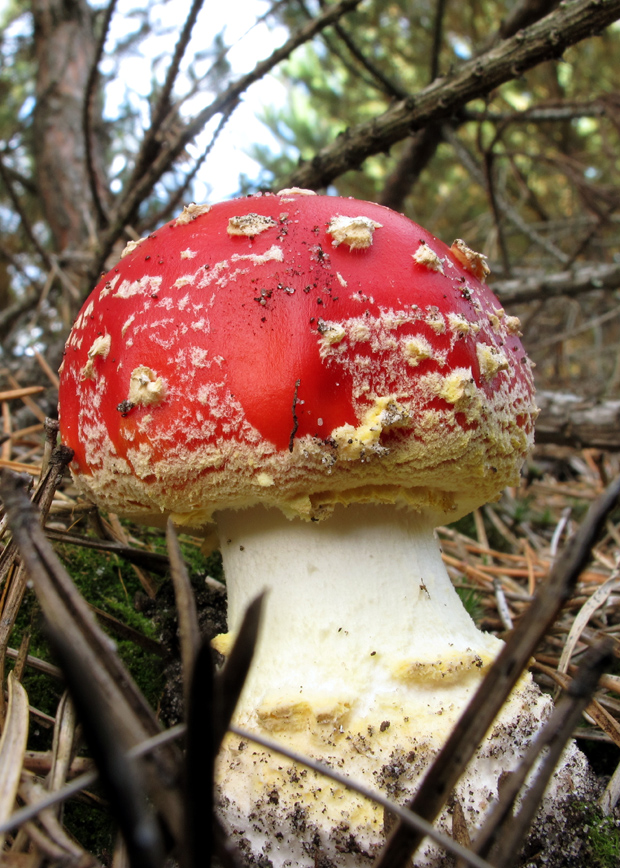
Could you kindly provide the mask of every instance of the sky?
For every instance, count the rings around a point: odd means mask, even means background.
[[[196,200],[217,201],[228,198],[238,191],[240,173],[255,177],[259,167],[244,151],[254,142],[276,146],[270,133],[255,115],[261,106],[267,104],[282,104],[286,97],[285,87],[274,76],[268,76],[250,88],[221,134],[200,175],[196,190]],[[229,0],[217,3],[208,0],[197,20],[189,50],[211,45],[215,35],[223,31],[225,44],[233,46],[227,56],[236,77],[247,72],[284,42],[288,34],[284,27],[269,27],[265,22],[254,26],[257,18],[267,10],[269,4],[263,0]],[[150,92],[150,59],[162,51],[171,53],[189,6],[188,0],[173,0],[158,7],[160,24],[172,30],[167,35],[147,40],[143,46],[144,55],[126,59],[120,80],[108,88],[106,111],[113,116],[122,101],[128,86],[144,96]],[[137,23],[131,19],[131,9],[148,5],[148,0],[119,0],[106,49],[112,52],[115,41],[124,37]],[[208,94],[202,94],[187,106],[193,111],[198,111],[210,102]],[[200,153],[210,138],[210,127],[196,142],[195,153]],[[112,65],[104,59],[100,67],[104,73]]]

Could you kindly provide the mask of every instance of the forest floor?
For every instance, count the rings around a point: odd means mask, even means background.
[[[506,638],[528,608],[538,588],[543,585],[566,542],[583,521],[589,507],[620,473],[620,453],[546,445],[536,447],[524,470],[520,487],[506,491],[502,498],[451,526],[438,529],[445,564],[468,610],[481,628]],[[123,660],[163,724],[170,727],[182,719],[182,693],[174,597],[166,568],[166,548],[163,533],[130,525],[113,516],[100,516],[92,506],[81,502],[67,473],[53,496],[46,524],[47,534],[81,592],[115,642]],[[531,671],[543,690],[555,695],[568,684],[585,652],[604,634],[613,640],[615,659],[602,676],[574,734],[598,777],[603,800],[592,810],[593,864],[609,868],[620,863],[620,818],[617,807],[620,792],[620,510],[619,505],[606,516],[605,527],[557,620],[544,636],[530,662]],[[0,632],[3,675],[14,669],[26,689],[30,708],[26,751],[12,753],[14,765],[23,763],[22,781],[18,786],[20,805],[32,799],[23,780],[27,771],[38,788],[54,769],[63,692],[58,672],[40,630],[40,613],[32,591],[26,585],[16,610],[8,613],[10,574],[0,600],[0,619],[12,618],[11,628]],[[25,394],[14,388],[1,394],[5,437],[0,448],[0,466],[31,476],[36,484],[45,460],[44,413],[36,402],[39,393]],[[204,556],[196,539],[181,536],[181,546],[195,594],[205,601],[200,629],[210,636],[223,629],[225,601],[218,555]],[[104,800],[92,788],[67,805],[63,820],[80,844],[73,856],[94,851],[105,862],[112,860],[113,838]],[[26,854],[32,825],[8,835],[4,858],[7,865],[37,864],[18,860],[17,853]],[[56,849],[68,846],[54,824],[37,833],[39,852],[47,852],[48,863]],[[62,779],[67,780],[90,768],[90,760],[72,751]],[[14,810],[0,798],[0,821]],[[3,520],[0,526],[5,549],[10,538]],[[0,702],[1,715],[7,714],[7,704]]]

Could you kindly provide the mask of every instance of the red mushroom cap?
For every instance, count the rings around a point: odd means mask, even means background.
[[[66,345],[60,385],[60,419],[62,440],[75,451],[72,471],[83,491],[108,509],[145,519],[172,514],[177,522],[202,527],[217,510],[262,503],[305,518],[321,518],[338,502],[397,502],[455,517],[498,495],[506,485],[513,484],[532,441],[535,414],[531,368],[519,339],[518,319],[506,315],[484,281],[487,271],[484,258],[458,241],[450,248],[402,215],[375,204],[290,190],[206,206],[188,206],[180,217],[126,250],[118,265],[102,278],[80,312]]]

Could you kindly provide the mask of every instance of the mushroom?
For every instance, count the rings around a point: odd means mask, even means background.
[[[518,482],[520,467],[532,443],[536,412],[531,367],[520,341],[518,319],[507,316],[485,282],[487,261],[459,239],[450,248],[404,216],[374,204],[292,189],[209,206],[189,206],[181,216],[132,247],[91,293],[70,334],[61,371],[60,422],[63,442],[75,451],[71,472],[83,493],[105,508],[153,524],[171,517],[179,527],[201,530],[217,525],[229,596],[229,632],[214,641],[225,655],[249,601],[265,587],[269,591],[255,659],[235,720],[401,799],[407,797],[448,735],[502,643],[478,630],[465,610],[445,570],[433,528],[464,515]],[[357,865],[374,853],[383,839],[383,811],[356,795],[232,736],[220,757],[218,787],[224,817],[251,860],[264,856],[276,864],[314,865],[317,852],[335,864]],[[525,676],[458,787],[458,797],[473,828],[498,790],[499,777],[513,768],[549,710],[549,702]]]

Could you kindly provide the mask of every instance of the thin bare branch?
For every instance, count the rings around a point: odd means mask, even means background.
[[[439,62],[443,38],[443,24],[448,0],[436,0],[435,15],[433,25],[433,41],[431,54],[430,73],[430,82],[434,81],[439,74]]]
[[[491,121],[495,123],[539,123],[558,122],[588,117],[604,117],[607,113],[604,105],[595,100],[587,103],[568,102],[556,104],[541,104],[521,111],[509,112],[500,112],[486,109],[482,111],[471,109],[465,109],[460,116],[463,121]]]
[[[558,247],[535,231],[508,202],[489,186],[489,178],[479,166],[464,144],[449,125],[445,124],[442,128],[443,136],[451,145],[460,161],[472,177],[488,193],[492,209],[496,216],[496,223],[500,212],[533,242],[545,250],[565,266],[571,258],[562,251]]]
[[[193,168],[187,174],[178,188],[172,195],[164,207],[154,214],[150,215],[146,224],[141,224],[141,231],[145,233],[173,216],[187,195],[190,187],[198,172],[209,156],[219,136],[237,107],[238,102],[231,105],[226,112],[223,112],[217,127],[205,149],[195,161]]]
[[[193,593],[186,565],[183,560],[178,538],[171,519],[168,519],[166,534],[167,548],[170,561],[170,568],[175,597],[178,616],[178,626],[183,674],[185,708],[187,709],[194,665],[200,646],[200,634],[195,597]]]
[[[90,678],[95,681],[116,729],[128,745],[136,744],[150,735],[157,734],[160,728],[155,715],[94,618],[87,604],[76,588],[57,557],[38,522],[39,517],[23,490],[19,477],[3,470],[0,474],[1,493],[22,564],[34,586],[42,611],[50,624],[70,638],[73,654],[90,667]],[[150,794],[166,818],[170,831],[176,839],[181,836],[181,821],[180,794],[174,786],[165,786],[164,782],[172,781],[180,761],[175,751],[168,749],[155,758],[155,763],[146,769],[150,783]]]
[[[76,545],[100,551],[113,553],[135,565],[161,575],[165,575],[168,570],[168,558],[162,554],[132,547],[116,541],[102,540],[73,534],[53,528],[46,528],[46,534],[49,539],[62,543]]]
[[[10,199],[15,210],[19,216],[22,227],[30,242],[42,261],[46,269],[51,271],[54,266],[53,262],[49,254],[40,243],[35,234],[15,189],[9,172],[5,164],[3,155],[0,152],[0,176],[7,190]]]
[[[171,101],[172,91],[180,70],[180,65],[188,46],[198,16],[204,4],[204,0],[193,0],[192,4],[184,23],[182,31],[177,41],[173,56],[170,62],[163,87],[153,110],[150,125],[143,138],[129,185],[131,187],[133,179],[140,179],[145,172],[152,157],[154,145],[167,118],[174,109]]]
[[[511,37],[523,28],[528,26],[551,12],[558,4],[560,0],[524,0],[513,7],[508,15],[503,21],[499,31],[500,38],[505,39]]]
[[[394,170],[388,175],[379,203],[398,211],[403,210],[404,202],[423,170],[430,163],[443,139],[440,125],[432,123],[412,135],[408,140]],[[448,0],[437,0],[433,30],[433,42],[431,56],[429,81],[433,82],[439,74],[439,60],[443,37],[443,23]]]
[[[393,97],[401,99],[407,95],[407,91],[397,83],[393,81],[365,54],[342,24],[336,23],[333,29],[353,57],[372,77],[374,86],[378,85],[383,92]],[[320,0],[321,9],[329,8],[324,0]],[[323,33],[323,38],[327,41],[327,36]],[[305,3],[304,10],[306,10]]]
[[[360,68],[360,64],[355,60],[351,60],[347,53],[343,51],[337,39],[333,38],[331,34],[323,32],[320,37],[330,53],[339,60],[342,65],[350,74],[368,87],[376,89],[385,94],[385,89],[381,82],[365,75]],[[307,6],[304,0],[297,0],[297,4],[302,10],[308,20],[312,20],[313,14]],[[320,0],[321,8],[325,8],[325,3]],[[336,25],[333,30],[336,32]]]
[[[39,298],[38,294],[28,293],[21,299],[17,301],[0,311],[0,336],[6,335],[21,316],[23,314],[35,308]]]
[[[501,258],[504,273],[508,275],[512,274],[512,268],[509,253],[509,249],[506,240],[501,217],[502,211],[498,198],[494,169],[494,155],[492,150],[486,150],[484,154],[484,173],[485,185],[494,220],[497,236],[497,240]]]
[[[411,191],[421,174],[431,161],[443,139],[441,125],[431,124],[416,132],[407,140],[402,154],[394,170],[387,178],[379,203],[398,211],[402,211],[406,197]]]
[[[100,226],[107,226],[108,219],[107,212],[99,194],[100,183],[95,166],[93,146],[93,122],[96,88],[99,78],[98,68],[102,57],[112,18],[116,8],[117,0],[110,0],[105,12],[98,40],[95,49],[95,55],[89,73],[82,110],[82,120],[85,148],[86,167],[90,189],[94,206]]]
[[[603,289],[612,290],[620,288],[620,264],[609,264],[584,265],[573,269],[541,276],[536,274],[531,277],[506,280],[491,281],[493,289],[503,304],[509,305],[562,296],[572,297]]]
[[[37,802],[19,809],[0,824],[0,835],[18,828],[26,822],[34,818],[42,811],[62,803],[93,785],[98,780],[98,773],[94,770],[82,774],[59,790],[49,794]],[[136,759],[147,755],[183,736],[186,730],[185,724],[180,724],[142,741],[128,750],[126,755],[128,759]]]

